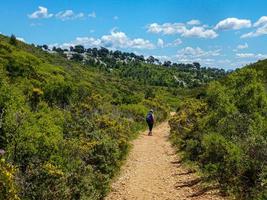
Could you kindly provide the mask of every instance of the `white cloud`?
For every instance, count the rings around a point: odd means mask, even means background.
[[[153,24],[148,25],[148,32],[155,33],[162,33],[168,35],[173,34],[182,33],[184,32],[186,28],[184,24],[182,23],[172,23],[174,24],[169,23],[165,23],[161,25],[156,23],[151,23]]]
[[[66,11],[62,11],[58,12],[55,16],[56,16],[56,18],[63,20],[61,21],[71,20],[79,18],[83,18],[84,17],[84,13],[81,13],[75,14],[74,11],[70,10],[64,10]]]
[[[173,56],[159,55],[154,55],[152,56],[160,60],[161,61],[173,61]]]
[[[91,47],[97,47],[101,46],[101,41],[100,39],[96,39],[92,37],[78,37],[73,41],[68,43],[58,44],[53,44],[49,45],[49,48],[52,48],[54,46],[60,47],[64,49],[65,48],[69,48],[70,46],[81,45],[85,46],[86,48]]]
[[[266,59],[267,58],[267,54],[261,54],[247,53],[238,53],[235,55],[239,58],[249,58],[262,59]]]
[[[164,42],[160,37],[157,42],[157,46],[161,48],[165,47],[164,46]]]
[[[78,37],[73,41],[69,43],[64,43],[60,45],[56,43],[56,46],[58,46],[62,48],[67,48],[71,46],[80,45],[82,45],[86,47],[86,48],[91,47],[101,47],[101,46],[109,48],[115,48],[113,49],[120,48],[125,48],[146,49],[151,49],[155,48],[155,45],[148,40],[146,40],[142,38],[136,38],[132,39],[130,38],[123,32],[112,30],[110,34],[108,35],[104,35],[100,38],[86,37]]]
[[[248,48],[248,44],[246,42],[245,44],[241,44],[237,46],[237,49],[247,49]]]
[[[212,50],[205,51],[199,47],[194,48],[192,47],[186,47],[184,48],[179,50],[176,55],[172,57],[172,60],[176,62],[188,63],[197,62],[201,63],[201,64],[206,66],[210,66],[214,65],[215,61],[214,57],[216,57],[220,56],[220,49]]]
[[[267,54],[257,54],[256,57],[258,59],[266,59],[267,58]]]
[[[26,42],[25,39],[21,37],[17,37],[16,39],[23,42]]]
[[[267,16],[262,16],[258,21],[253,24],[254,27],[256,27],[267,24]]]
[[[102,44],[107,47],[116,48],[129,48],[146,49],[150,49],[154,48],[154,46],[149,40],[141,39],[143,38],[130,39],[124,32],[116,31],[112,30],[110,35],[105,35],[101,37]]]
[[[199,25],[202,23],[198,20],[194,19],[191,20],[186,23],[189,25]]]
[[[236,30],[244,28],[248,28],[251,27],[251,21],[247,19],[230,18],[227,18],[223,20],[218,23],[217,24],[214,29],[217,30]]]
[[[263,26],[256,29],[256,31],[254,31],[241,35],[241,38],[248,38],[257,37],[262,35],[266,35],[267,33],[267,24],[263,25]]]
[[[187,47],[182,49],[177,52],[177,58],[190,59],[195,60],[193,59],[207,57],[212,57],[219,56],[221,50],[219,49],[211,51],[205,51],[199,47],[194,48],[192,47]]]
[[[118,20],[120,18],[118,16],[114,16],[113,18],[114,20]]]
[[[180,45],[182,42],[183,41],[179,38],[178,38],[173,41],[169,43],[165,43],[163,39],[159,38],[157,41],[157,46],[161,48],[168,47],[174,47]]]
[[[217,37],[218,35],[215,31],[210,29],[206,29],[203,27],[193,27],[190,29],[185,29],[185,30],[182,34],[182,36],[187,37],[195,37],[204,38],[208,38],[212,39]]]
[[[253,58],[255,55],[256,54],[250,53],[237,53],[236,56],[240,58]]]
[[[203,26],[195,26],[191,28],[188,29],[183,23],[172,23],[174,24],[169,23],[165,23],[161,25],[156,23],[153,23],[147,26],[147,28],[148,32],[153,33],[162,33],[166,35],[177,34],[181,34],[181,36],[186,37],[193,37],[206,38],[210,38],[212,39],[217,37],[218,35],[215,31],[211,29],[207,29]]]
[[[88,17],[95,18],[96,18],[96,14],[94,10],[93,12],[88,14]]]
[[[254,31],[249,32],[242,35],[241,34],[241,38],[248,38],[257,37],[262,35],[266,35],[267,33],[267,16],[262,16],[262,17],[258,19],[259,20],[252,25],[255,27],[256,27],[258,28]]]
[[[32,19],[46,18],[50,18],[54,15],[50,13],[49,13],[47,8],[43,7],[44,6],[39,6],[37,11],[33,12],[33,13],[28,15],[28,17]]]
[[[78,44],[82,44],[86,46],[97,46],[101,45],[101,41],[100,39],[96,39],[92,37],[77,37],[76,39],[76,43]]]
[[[76,13],[72,10],[64,10],[59,12],[55,14],[49,13],[47,8],[43,7],[44,6],[39,6],[37,11],[33,12],[33,13],[28,15],[29,18],[33,19],[48,18],[55,17],[62,20],[63,21],[76,19],[81,18],[87,17],[86,16],[84,13],[80,12],[81,13]],[[93,12],[88,14],[88,17],[96,18],[96,14],[93,10]]]

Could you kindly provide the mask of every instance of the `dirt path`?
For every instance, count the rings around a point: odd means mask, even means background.
[[[216,195],[216,191],[210,191],[200,195],[198,195],[200,188],[198,178],[195,174],[186,169],[180,164],[179,160],[171,146],[168,140],[169,128],[168,123],[164,122],[156,127],[153,132],[153,136],[147,136],[147,132],[143,132],[133,143],[133,148],[119,176],[112,185],[111,193],[106,198],[106,200],[130,200],[134,199],[143,200],[157,199],[158,200],[196,200],[222,200],[223,198]],[[197,195],[194,197],[191,195]]]

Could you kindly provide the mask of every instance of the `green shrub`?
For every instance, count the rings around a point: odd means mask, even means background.
[[[15,167],[9,164],[2,158],[1,159],[1,154],[0,156],[0,191],[1,197],[0,195],[0,200],[18,200],[20,199],[18,195],[18,189],[15,180],[16,171]]]
[[[164,93],[166,97],[165,102],[156,96],[152,99],[144,100],[146,86],[140,83],[123,79],[116,74],[104,67],[100,69],[67,60],[60,55],[47,53],[38,48],[19,42],[15,45],[9,45],[9,39],[0,35],[0,149],[4,149],[6,153],[1,157],[0,166],[0,199],[78,199],[103,199],[109,189],[109,185],[112,178],[119,169],[129,150],[129,141],[135,137],[145,124],[145,117],[149,109],[154,108],[158,122],[168,117],[168,90]]]
[[[203,171],[208,180],[216,180],[219,184],[223,192],[233,195],[238,199],[265,199],[266,193],[267,135],[267,96],[264,87],[261,82],[260,74],[251,69],[243,69],[230,75],[223,81],[210,83],[203,100],[190,100],[181,105],[176,114],[170,121],[171,131],[171,138],[173,142],[178,148],[184,152],[184,159],[195,161]]]

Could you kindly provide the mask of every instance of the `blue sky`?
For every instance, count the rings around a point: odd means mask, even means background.
[[[71,45],[82,44],[87,47],[102,46],[112,49],[116,49],[133,52],[147,56],[152,55],[163,60],[167,59],[178,63],[183,62],[187,63],[198,61],[204,66],[215,67],[221,67],[227,69],[233,69],[255,61],[261,59],[267,58],[267,0],[261,0],[152,0],[68,0],[63,1],[49,0],[44,1],[36,0],[10,0],[1,2],[0,13],[0,33],[7,35],[13,34],[28,43],[45,44],[67,47]]]

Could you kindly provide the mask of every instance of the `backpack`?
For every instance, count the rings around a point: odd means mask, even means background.
[[[147,124],[148,123],[153,123],[153,117],[152,113],[148,113],[146,117]]]

